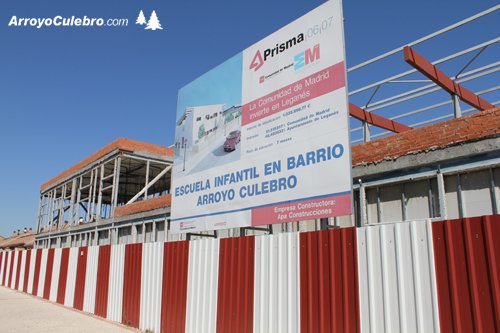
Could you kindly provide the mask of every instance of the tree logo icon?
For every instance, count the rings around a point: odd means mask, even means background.
[[[140,10],[139,14],[136,21],[136,24],[141,25],[146,25],[147,26],[143,29],[150,30],[163,30],[155,10],[153,10],[148,21],[146,22],[146,19],[142,10]]]
[[[150,17],[149,22],[148,20],[147,25],[145,28],[146,30],[150,29],[151,30],[155,30],[160,29],[158,30],[163,30],[163,28],[162,28],[159,20],[155,11],[156,10],[153,10]]]
[[[136,24],[142,25],[146,24],[146,19],[142,10],[141,9],[138,17],[136,21]]]

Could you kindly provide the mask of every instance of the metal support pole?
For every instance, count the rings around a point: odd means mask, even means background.
[[[73,223],[74,215],[74,207],[76,199],[76,193],[77,183],[78,183],[76,178],[72,180],[72,185],[70,203],[70,209],[68,225],[70,225],[70,227]]]
[[[65,199],[67,188],[67,184],[65,183],[62,187],[61,197],[60,200],[58,222],[57,228],[59,231],[64,223],[64,215],[65,209],[64,211],[65,205]]]
[[[497,215],[498,213],[497,200],[496,195],[495,184],[495,180],[494,173],[492,168],[489,168],[490,178],[490,192],[492,207],[492,211],[493,215]]]
[[[51,191],[47,192],[46,196],[45,219],[46,220],[43,220],[41,225],[40,226],[41,230],[45,228],[48,222],[47,221],[51,218],[49,217],[50,201]]]
[[[156,227],[157,221],[153,221],[152,226],[152,231],[151,240],[152,242],[156,242],[157,238],[156,240]]]
[[[405,185],[403,182],[400,186],[401,190],[401,199],[402,215],[402,219],[403,221],[407,221],[407,202],[405,192]]]
[[[434,204],[434,196],[432,190],[432,183],[430,177],[428,180],[427,178],[428,192],[428,198],[429,216],[432,218],[436,216]]]
[[[168,240],[168,235],[170,227],[170,221],[166,218],[165,217],[164,226],[164,242],[167,242]]]
[[[110,236],[109,234],[110,240],[110,245],[117,245],[118,243],[118,231],[116,227],[110,230]]]
[[[37,226],[36,228],[38,234],[40,231],[40,227],[42,220],[42,211],[43,199],[43,195],[40,196],[38,212]]]
[[[366,200],[365,187],[363,184],[361,179],[358,180],[359,184],[359,199],[360,205],[360,223],[359,227],[364,227],[367,223],[367,211]]]
[[[102,163],[100,168],[100,172],[99,187],[98,194],[97,213],[96,219],[98,222],[101,218],[102,206],[102,200],[103,180],[105,168],[104,167],[104,163]]]
[[[452,96],[452,101],[454,112],[454,117],[457,118],[461,117],[462,115],[462,113],[460,105],[460,100],[458,96],[454,94]]]
[[[53,217],[53,210],[55,191],[54,193],[55,189],[51,190],[48,198],[49,202],[48,201],[47,219],[44,228],[47,229],[47,227],[51,224]]]
[[[86,221],[90,221],[91,215],[92,206],[91,202],[92,198],[92,191],[94,175],[94,169],[92,169],[91,172],[89,187],[88,193],[88,197],[87,201],[88,203],[87,208]]]
[[[444,177],[442,173],[438,170],[437,177],[438,196],[439,204],[439,210],[440,218],[443,219],[447,219],[448,215],[447,214],[447,206],[446,197],[445,186]]]
[[[132,243],[137,243],[137,225],[132,225],[131,227],[132,239]]]
[[[329,228],[329,219],[327,218],[320,218],[320,230],[328,230]]]
[[[117,205],[119,186],[120,177],[121,163],[121,157],[117,157],[115,160],[115,164],[113,182],[113,184],[111,206],[110,218],[114,216],[114,212]]]
[[[146,171],[145,182],[145,186],[146,190],[145,191],[144,198],[147,199],[148,193],[149,174],[150,165],[150,161],[148,160],[146,164]]]
[[[369,142],[371,138],[370,137],[370,132],[369,123],[367,122],[363,122],[363,138],[364,142]]]
[[[463,201],[463,197],[461,185],[461,179],[460,174],[457,174],[457,178],[456,176],[457,182],[457,192],[458,202],[459,214],[459,218],[464,218],[464,213],[465,213]]]
[[[142,231],[141,243],[145,243],[146,237],[146,225],[144,221],[143,222],[141,227]]]
[[[95,209],[96,203],[98,182],[99,171],[98,173],[98,167],[97,167],[93,170],[95,170],[94,175],[95,178],[93,182],[94,186],[93,187],[92,204],[91,217],[90,223],[91,221],[96,219],[96,207]]]
[[[381,194],[380,187],[377,187],[377,219],[377,223],[381,223],[382,221],[382,209],[380,197]]]
[[[81,202],[81,192],[82,182],[83,176],[80,176],[78,182],[79,184],[77,192],[76,205],[76,209],[75,218],[73,222],[73,225],[75,225],[79,223],[79,218],[80,218],[79,214]]]

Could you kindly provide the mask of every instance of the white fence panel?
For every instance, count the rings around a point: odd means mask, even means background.
[[[0,285],[2,285],[2,280],[4,268],[4,263],[6,255],[7,252],[1,251],[2,257],[1,255],[0,266]]]
[[[13,255],[13,266],[11,274],[12,276],[10,283],[11,281],[9,288],[14,289],[15,289],[15,283],[17,276],[17,270],[19,258],[20,251],[12,251]]]
[[[79,251],[79,247],[75,247],[70,249],[68,261],[68,267],[66,287],[64,305],[68,307],[73,307],[74,303],[74,298],[76,279],[77,266],[78,262]]]
[[[163,265],[164,243],[147,243],[143,244],[142,255],[141,291],[140,310],[140,323],[139,328],[144,331],[149,330],[153,332],[160,332],[161,327],[161,307],[162,289]]]
[[[39,297],[43,297],[45,280],[46,274],[48,251],[48,249],[43,249],[42,252],[40,268],[38,284],[37,296]]]
[[[117,322],[121,322],[122,318],[123,287],[124,271],[125,247],[124,243],[117,245],[113,245],[111,248],[110,267],[109,278],[108,304],[107,309],[107,319]]]
[[[50,289],[49,300],[53,302],[57,302],[57,295],[59,283],[60,270],[61,262],[62,248],[58,248],[54,250],[54,255],[52,272],[52,276]]]
[[[33,294],[33,290],[34,274],[36,258],[38,251],[42,251],[39,249],[35,249],[37,250],[31,250],[29,274],[28,279],[28,286],[27,291],[29,294]]]
[[[421,222],[399,223],[358,228],[357,233],[359,290],[360,304],[361,332],[439,332],[437,301],[435,285],[434,264],[430,222],[420,221]]]
[[[8,287],[9,283],[9,278],[11,273],[11,269],[10,268],[11,264],[10,264],[12,259],[13,251],[8,251],[10,252],[6,252],[7,258],[7,259],[5,267],[5,278],[3,282],[3,285],[7,287]]]
[[[190,242],[189,255],[188,280],[186,319],[186,333],[215,333],[216,329],[218,283],[219,249],[220,247],[219,239],[203,239]]]
[[[2,284],[2,280],[4,268],[4,263],[6,255],[7,252],[3,251],[0,251],[1,252],[0,267],[0,287]]]
[[[299,289],[299,242],[297,233],[284,233],[276,235],[261,236],[255,237],[255,274],[254,297],[254,332],[258,333],[275,332],[299,332],[300,328]]]
[[[90,313],[94,313],[96,293],[97,273],[98,266],[99,246],[89,246],[87,251],[87,260],[85,280],[84,300],[83,305],[83,311]]]

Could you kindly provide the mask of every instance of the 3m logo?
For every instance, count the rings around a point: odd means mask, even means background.
[[[258,50],[253,59],[250,65],[249,69],[254,69],[254,71],[256,71],[262,67],[264,63],[263,57],[262,56],[260,50]]]
[[[294,57],[294,69],[299,69],[315,61],[320,59],[320,44],[316,44],[313,48],[305,50],[305,51],[298,54]]]

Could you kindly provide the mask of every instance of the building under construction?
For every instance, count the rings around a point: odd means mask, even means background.
[[[361,226],[382,223],[431,219],[438,220],[497,214],[500,204],[500,108],[494,108],[436,124],[407,131],[353,146],[352,150],[355,211],[354,215],[326,220],[300,221],[258,229],[239,229],[192,235],[169,235],[168,229],[170,206],[170,187],[172,160],[172,149],[125,139],[119,139],[42,185],[37,230],[37,246],[42,248],[94,245],[118,244],[178,240],[182,237],[226,237],[254,234],[317,230],[334,227]]]
[[[140,241],[165,240],[165,226],[169,211],[170,198],[169,191],[173,152],[170,148],[124,139],[118,139],[45,183],[41,187],[40,204],[37,227],[37,245],[44,247],[57,247],[104,244],[128,243]]]

